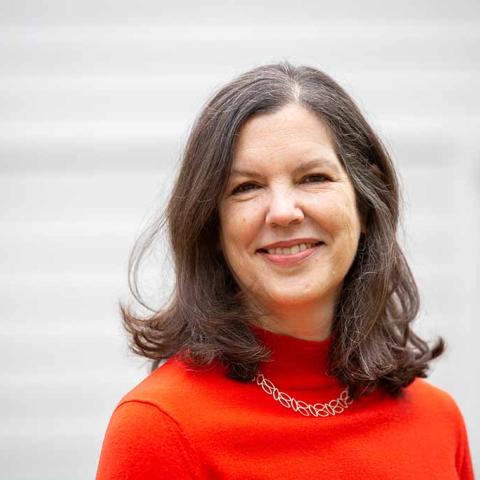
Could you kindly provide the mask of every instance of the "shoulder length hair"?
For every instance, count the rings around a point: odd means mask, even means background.
[[[154,360],[152,370],[162,361],[178,353],[192,368],[208,365],[215,359],[226,365],[229,377],[241,381],[251,381],[261,361],[268,358],[269,352],[248,326],[255,321],[255,315],[243,306],[242,294],[219,249],[219,225],[218,206],[230,173],[235,139],[246,120],[254,114],[273,112],[290,103],[297,103],[315,113],[330,129],[337,154],[353,184],[359,211],[366,224],[366,233],[362,235],[355,259],[345,279],[332,324],[333,343],[329,358],[329,372],[348,386],[351,397],[355,399],[379,386],[395,397],[417,377],[427,377],[428,362],[443,353],[444,341],[440,337],[432,348],[411,330],[411,324],[419,310],[419,295],[415,281],[397,240],[400,198],[396,174],[388,153],[351,98],[333,79],[317,69],[283,63],[261,66],[243,74],[220,89],[205,106],[193,126],[185,148],[181,165],[171,196],[162,215],[135,244],[130,260],[130,287],[135,298],[144,306],[137,284],[138,267],[147,250],[165,227],[167,231],[175,269],[175,284],[169,303],[160,310],[152,310],[148,317],[136,315],[130,307],[120,304],[124,325],[131,338],[130,346],[135,353]]]

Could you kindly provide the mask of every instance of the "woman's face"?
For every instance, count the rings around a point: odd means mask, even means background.
[[[227,188],[220,203],[220,243],[226,260],[236,280],[249,297],[268,309],[290,306],[318,306],[322,308],[335,303],[343,281],[354,259],[362,227],[356,205],[354,189],[334,150],[328,129],[315,114],[296,104],[288,104],[277,112],[253,116],[243,125],[236,143],[232,168]]]

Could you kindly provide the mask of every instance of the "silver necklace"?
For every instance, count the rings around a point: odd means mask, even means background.
[[[349,396],[347,387],[343,390],[339,397],[326,403],[320,403],[310,404],[296,399],[284,392],[281,392],[270,380],[260,373],[255,375],[252,381],[261,387],[263,391],[272,397],[283,406],[292,410],[304,416],[324,417],[338,415],[348,408],[353,401]]]

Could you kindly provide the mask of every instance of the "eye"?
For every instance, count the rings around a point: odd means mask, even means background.
[[[243,193],[249,191],[258,187],[256,184],[249,182],[245,182],[247,183],[243,183],[235,187],[232,192],[233,195]]]
[[[323,174],[312,174],[304,177],[303,176],[302,182],[305,183],[315,183],[328,181],[332,180],[327,175]]]

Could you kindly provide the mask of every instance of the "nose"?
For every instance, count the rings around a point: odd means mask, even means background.
[[[272,191],[270,196],[267,214],[266,215],[266,223],[272,226],[279,226],[286,227],[292,224],[301,223],[304,218],[303,210],[299,207],[298,200],[294,193],[285,189],[279,189],[275,191]]]

